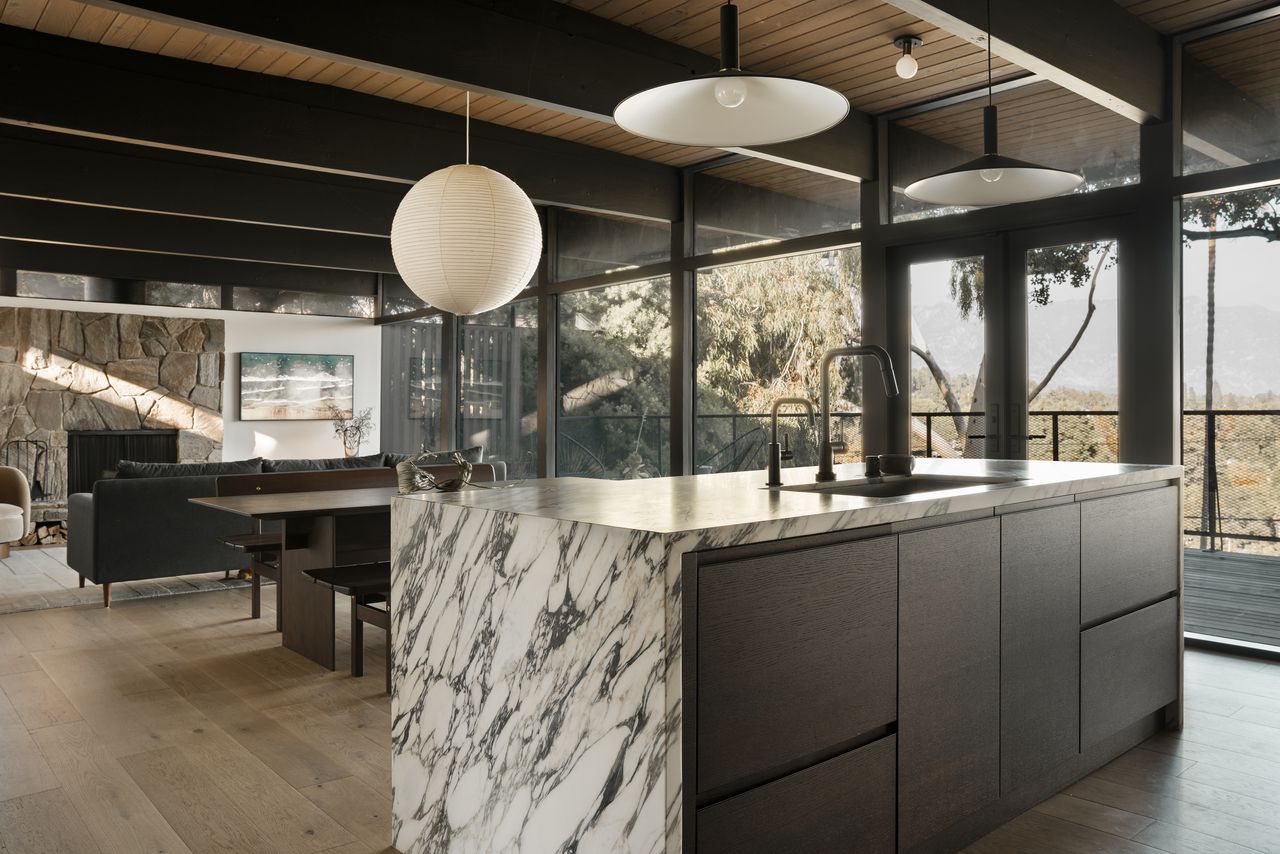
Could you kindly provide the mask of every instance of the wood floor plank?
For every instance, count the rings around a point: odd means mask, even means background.
[[[35,730],[45,727],[81,720],[80,714],[42,669],[0,676],[0,688],[8,697],[14,708],[28,730]]]
[[[1173,733],[1160,733],[1143,744],[1144,749],[1169,753],[1194,761],[1201,765],[1209,765],[1228,768],[1276,783],[1280,783],[1280,762],[1237,751],[1189,740]]]
[[[56,788],[59,783],[30,734],[5,694],[0,693],[0,802]]]
[[[39,669],[39,666],[28,650],[21,643],[15,634],[6,626],[0,625],[0,674],[25,672]]]
[[[355,777],[348,777],[298,790],[308,799],[327,814],[337,819],[353,836],[376,847],[385,847],[391,845],[391,803],[388,796],[389,788],[378,790]]]
[[[1059,794],[1034,807],[1035,811],[1101,831],[1112,835],[1131,839],[1152,823],[1154,819],[1084,799]]]
[[[331,757],[375,789],[381,791],[389,790],[391,778],[391,758],[385,742],[380,747],[359,733],[327,716],[317,707],[308,702],[265,710],[265,714],[317,748],[326,749]]]
[[[268,854],[279,851],[255,826],[205,771],[192,762],[178,747],[168,747],[120,758],[120,763],[190,849],[197,854],[205,852],[256,854]]]
[[[206,772],[261,833],[282,851],[317,852],[351,842],[355,837],[345,830],[341,822],[316,806],[223,730],[212,728],[199,733],[190,733],[182,738],[179,748],[192,762]]]
[[[60,787],[0,802],[0,840],[10,854],[94,854],[102,851],[90,834],[65,793]]]
[[[1159,821],[1152,823],[1135,837],[1136,841],[1173,854],[1257,854],[1257,850],[1173,824]]]
[[[966,849],[967,854],[1009,854],[1013,852],[1041,852],[1059,854],[1073,854],[1084,851],[1112,854],[1159,854],[1158,849],[1078,824],[1034,811],[1029,811],[1014,819]]]
[[[85,821],[89,833],[105,852],[135,852],[139,854],[183,854],[190,851],[133,779],[102,744],[86,723],[78,722],[44,728],[33,736],[61,784],[62,789]]]

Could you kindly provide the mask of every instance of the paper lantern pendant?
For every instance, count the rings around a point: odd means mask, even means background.
[[[540,223],[531,200],[511,179],[493,170],[467,162],[433,172],[416,183],[400,202],[391,227],[391,246],[395,267],[410,289],[430,306],[458,315],[475,315],[504,305],[528,285],[542,254],[542,235]],[[469,118],[468,114],[467,143],[469,161]]]

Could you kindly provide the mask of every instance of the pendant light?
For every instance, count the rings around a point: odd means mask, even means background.
[[[470,94],[466,93],[466,162],[436,171],[419,180],[403,198],[394,216],[390,238],[395,267],[410,289],[429,305],[456,315],[476,315],[505,304],[528,285],[542,252],[542,230],[531,200],[511,179],[496,171],[470,163]]]
[[[905,188],[905,195],[916,201],[951,206],[978,207],[1037,200],[1071,192],[1083,182],[1083,177],[1076,173],[1043,166],[998,155],[997,108],[993,103],[992,80],[990,0],[987,0],[987,35],[988,103],[983,109],[984,151],[982,156],[947,171],[913,182]]]
[[[729,148],[770,144],[806,137],[833,127],[847,116],[850,104],[843,94],[824,86],[792,78],[745,72],[740,69],[738,9],[731,1],[720,8],[721,50],[721,70],[645,90],[620,102],[613,115],[620,127],[641,137],[673,144]]]

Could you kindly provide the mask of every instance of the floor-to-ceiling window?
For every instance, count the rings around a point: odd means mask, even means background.
[[[559,298],[559,344],[557,382],[557,475],[628,479],[669,475],[671,337],[670,316],[671,300],[669,280],[663,278],[621,284],[565,294]]]
[[[1032,459],[1113,462],[1118,459],[1118,239],[1111,239],[1033,248],[1025,253],[1027,312],[1027,374],[1028,436],[1025,455]]]
[[[441,395],[443,371],[442,346],[442,319],[438,316],[383,326],[382,354],[383,380],[381,439],[383,451],[398,453],[420,453],[426,450],[442,450],[441,419]]]
[[[459,333],[460,358],[459,377],[459,443],[461,447],[483,446],[486,450],[486,459],[506,462],[508,479],[527,478],[537,476],[537,395],[538,379],[537,300],[527,298],[479,315],[462,318]]]
[[[1186,468],[1185,521],[1187,553],[1187,625],[1190,632],[1280,646],[1280,370],[1280,289],[1274,280],[1280,259],[1280,185],[1184,199],[1183,246],[1183,461]]]
[[[696,288],[696,378],[695,471],[701,473],[764,468],[772,402],[785,396],[819,401],[820,362],[826,350],[862,341],[860,250],[851,247],[699,271]],[[832,436],[845,442],[839,461],[861,459],[861,365],[858,360],[844,360],[833,367]],[[780,431],[794,453],[793,465],[816,465],[816,434],[803,410],[791,404],[779,416]]]

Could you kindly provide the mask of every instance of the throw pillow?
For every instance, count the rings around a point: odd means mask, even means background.
[[[263,469],[263,459],[258,457],[244,460],[202,463],[161,463],[121,460],[118,465],[116,477],[120,479],[201,476],[261,473]]]
[[[263,460],[263,472],[275,473],[380,467],[383,465],[383,454],[375,454],[367,456],[320,459],[303,459]]]

